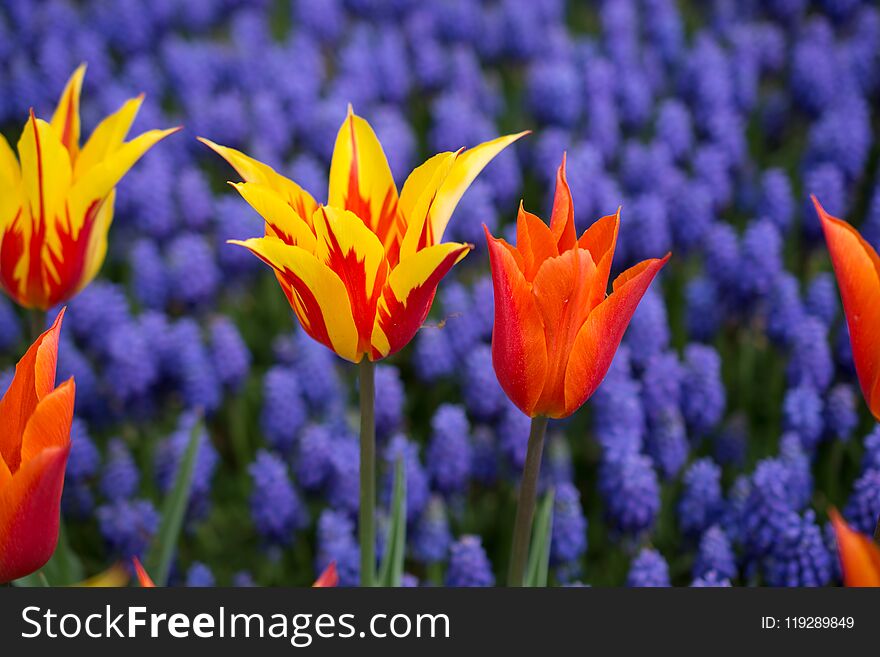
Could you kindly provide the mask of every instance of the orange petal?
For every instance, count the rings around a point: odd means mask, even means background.
[[[620,209],[618,208],[617,214],[604,216],[592,224],[581,236],[578,242],[578,247],[589,250],[597,267],[597,274],[589,302],[591,308],[596,306],[605,298],[618,235],[620,216]]]
[[[0,584],[31,574],[43,566],[52,555],[57,544],[60,510],[60,503],[64,480],[64,476],[70,445],[46,449],[21,467],[9,483],[0,489]]]
[[[132,557],[132,562],[141,588],[154,588],[155,584],[143,566],[138,557]]]
[[[579,332],[591,311],[588,302],[597,270],[589,252],[582,249],[571,249],[558,256],[545,260],[536,274],[532,289],[543,323],[548,362],[546,382],[535,411],[539,414],[557,417],[565,411],[565,375],[571,349]]]
[[[4,428],[0,433],[0,455],[7,465],[9,472],[14,474],[20,466],[22,457],[22,442],[27,425],[39,402],[54,389],[58,339],[65,309],[61,309],[53,325],[36,340],[17,364],[12,382],[0,402],[0,424]]]
[[[844,521],[836,510],[831,507],[829,515],[835,530],[845,586],[850,587],[880,587],[880,547],[873,543],[868,536],[854,530]]]
[[[72,377],[46,395],[39,401],[24,430],[21,447],[21,462],[23,466],[47,449],[58,447],[66,447],[70,440],[70,430],[73,417],[75,394],[75,385]]]
[[[511,249],[501,240],[494,238],[484,225],[489,250],[495,301],[495,315],[492,339],[493,364],[499,382],[511,401],[526,415],[532,416],[545,384],[548,366],[548,359],[543,325],[537,302],[531,291],[531,286],[526,280],[516,262]]]
[[[557,178],[550,224],[551,229],[557,242],[557,250],[561,253],[574,247],[577,240],[574,219],[572,195],[566,177],[566,154],[563,153],[562,162],[557,172]]]
[[[331,562],[318,578],[313,585],[313,587],[337,587],[339,579],[335,561],[331,561]]]
[[[379,239],[382,244],[386,244],[386,237],[395,223],[397,212],[398,196],[393,177],[381,144],[367,121],[353,113],[349,105],[348,114],[338,133],[330,166],[328,205],[349,210],[359,217]]]
[[[822,224],[840,291],[849,328],[854,360],[863,395],[875,418],[880,419],[880,360],[877,348],[877,337],[880,333],[880,259],[875,251],[851,225],[826,213],[814,195],[813,201]]]
[[[562,417],[569,415],[579,408],[595,391],[605,376],[626,329],[643,295],[656,275],[668,260],[671,254],[667,254],[663,259],[646,260],[625,271],[615,280],[612,294],[592,310],[578,334],[572,349],[565,376],[565,409]]]
[[[545,260],[559,255],[556,244],[557,240],[550,228],[537,216],[525,210],[521,200],[517,220],[517,243],[516,247],[522,257],[523,270],[526,280],[532,281],[541,265]]]

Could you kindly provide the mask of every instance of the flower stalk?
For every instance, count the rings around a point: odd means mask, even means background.
[[[360,484],[359,527],[360,553],[361,558],[360,577],[361,586],[370,587],[374,586],[375,563],[375,418],[374,410],[375,394],[375,364],[367,358],[363,358],[359,365],[360,412],[361,416],[360,441],[360,467],[359,472]]]
[[[519,587],[523,585],[523,578],[527,560],[536,501],[537,485],[540,470],[544,441],[548,419],[545,415],[532,418],[526,458],[523,475],[520,487],[514,528],[508,579],[508,586]]]

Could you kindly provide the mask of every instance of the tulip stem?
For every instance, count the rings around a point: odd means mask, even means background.
[[[35,309],[31,309],[28,313],[31,343],[34,343],[46,329],[46,311]]]
[[[361,563],[360,572],[360,584],[364,587],[374,586],[375,562],[375,423],[374,415],[375,383],[374,379],[375,365],[368,357],[364,357],[359,364],[359,383],[361,420],[360,439],[360,487],[359,528]]]
[[[525,465],[519,492],[508,576],[508,586],[519,587],[523,585],[523,578],[528,555],[536,498],[538,479],[548,418],[543,416],[532,418]]]

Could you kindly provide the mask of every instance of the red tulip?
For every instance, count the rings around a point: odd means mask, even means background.
[[[517,246],[493,237],[486,228],[495,294],[495,318],[492,343],[493,363],[502,388],[518,408],[529,416],[568,417],[593,394],[604,378],[636,307],[655,276],[671,255],[644,261],[627,270],[614,280],[612,294],[606,294],[619,225],[619,213],[599,219],[577,239],[575,231],[572,198],[565,176],[565,157],[558,171],[550,226],[520,206],[517,223]]]
[[[132,561],[140,587],[143,588],[153,588],[156,586],[150,576],[146,571],[139,559],[133,556]]]
[[[313,587],[337,587],[339,579],[335,561],[332,561],[313,584]]]
[[[830,517],[836,533],[839,555],[843,572],[844,584],[849,587],[880,587],[880,547],[872,542],[869,537],[853,529],[844,521],[836,510],[832,508],[829,512]]]
[[[0,584],[23,577],[41,568],[54,553],[58,538],[61,497],[67,460],[70,448],[70,431],[73,414],[75,391],[73,378],[55,388],[55,380],[58,340],[63,314],[62,309],[51,328],[40,336],[17,364],[13,380],[0,403]]]

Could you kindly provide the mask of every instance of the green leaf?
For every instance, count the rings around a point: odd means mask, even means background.
[[[555,491],[551,488],[542,500],[536,515],[525,579],[524,586],[529,587],[547,587],[552,531],[553,506]]]
[[[388,587],[400,587],[403,573],[406,541],[406,474],[402,458],[398,458],[395,467],[395,476],[392,503],[392,513],[389,525],[385,551],[380,567],[377,582],[379,586]]]
[[[202,426],[201,417],[197,417],[193,425],[188,443],[178,468],[173,486],[163,505],[160,525],[155,541],[147,554],[145,562],[147,570],[157,587],[166,586],[172,560],[182,527],[191,491],[194,468],[199,445]]]
[[[59,523],[59,530],[57,547],[49,561],[38,571],[13,582],[14,586],[27,587],[66,586],[78,583],[84,579],[84,568],[79,558],[69,545],[63,520],[62,518]]]

